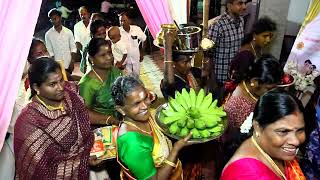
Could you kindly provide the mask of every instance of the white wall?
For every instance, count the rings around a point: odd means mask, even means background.
[[[295,36],[298,32],[306,14],[311,0],[290,0],[289,9],[287,19],[287,23],[285,35],[291,35]]]

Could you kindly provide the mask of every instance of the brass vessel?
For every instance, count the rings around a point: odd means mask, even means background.
[[[164,35],[166,31],[170,31],[174,32],[175,35],[177,31],[177,28],[175,24],[163,24],[161,25],[161,29],[158,33],[156,37],[157,44],[160,46],[164,46]],[[175,42],[176,37],[174,40]]]

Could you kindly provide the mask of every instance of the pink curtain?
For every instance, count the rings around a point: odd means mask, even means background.
[[[31,42],[41,5],[42,0],[0,0],[0,76],[0,126],[0,150],[2,147],[5,136],[10,122],[14,104],[21,78],[24,66],[26,62],[27,56]]]
[[[153,38],[155,38],[157,33],[158,33],[161,28],[160,25],[163,24],[173,23],[173,20],[169,11],[167,0],[136,0],[136,2],[145,21]]]

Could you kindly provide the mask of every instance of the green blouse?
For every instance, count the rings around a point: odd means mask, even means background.
[[[120,160],[129,170],[136,179],[143,180],[148,179],[155,175],[157,171],[153,159],[152,154],[154,142],[152,137],[144,135],[140,133],[134,132],[128,132],[123,135],[117,138],[118,154]]]
[[[115,80],[117,77],[121,76],[121,71],[114,67],[112,67],[112,68],[109,72],[108,70],[107,78],[103,84],[101,84],[99,80],[91,78],[88,74],[90,73],[85,74],[81,79],[79,83],[80,93],[80,94],[83,98],[85,102],[86,106],[90,107],[92,110],[106,115],[113,115],[115,111],[114,103],[112,99],[111,92],[111,88],[112,84]]]

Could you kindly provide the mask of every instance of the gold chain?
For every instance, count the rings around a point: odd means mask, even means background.
[[[251,93],[246,85],[245,81],[243,81],[243,85],[246,91],[251,98],[255,101],[257,101],[257,98]]]
[[[55,107],[50,105],[48,105],[43,101],[40,99],[38,95],[36,95],[36,99],[44,106],[49,110],[51,111],[58,110],[64,111],[64,107],[62,101],[59,106]]]
[[[128,121],[123,121],[123,123],[124,123],[133,127],[134,127],[140,131],[146,134],[151,135],[152,134],[152,130],[150,131],[146,131],[142,129],[133,123]]]
[[[268,154],[263,151],[261,147],[260,147],[252,135],[251,138],[251,139],[253,143],[255,146],[266,159],[270,164],[275,171],[285,180],[286,180],[286,177],[280,169]]]
[[[102,79],[94,69],[93,67],[92,70],[96,76],[99,80],[99,82],[100,80],[103,85],[104,81]]]
[[[255,49],[251,41],[250,44],[255,56],[257,59],[257,54]]]

